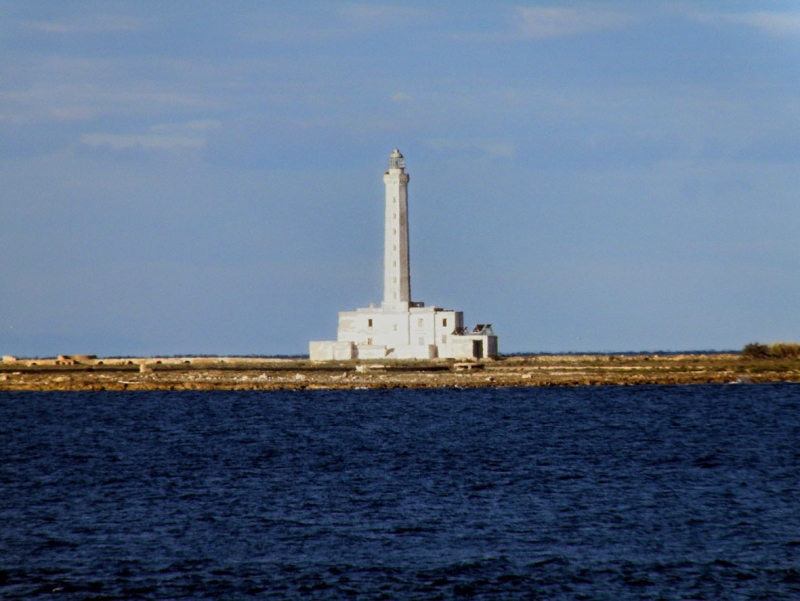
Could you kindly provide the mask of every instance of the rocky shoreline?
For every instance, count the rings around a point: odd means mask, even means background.
[[[300,359],[248,358],[237,357],[101,358],[90,356],[63,356],[56,359],[19,360],[7,356],[0,364],[0,391],[21,390],[57,391],[126,390],[269,390],[358,389],[527,386],[560,386],[731,383],[800,382],[800,359],[746,359],[737,354],[680,354],[676,355],[550,355],[512,356],[479,362],[461,363],[447,360],[390,362],[316,362]]]

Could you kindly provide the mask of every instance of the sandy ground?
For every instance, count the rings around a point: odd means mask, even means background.
[[[450,361],[364,362],[315,362],[293,359],[239,358],[200,358],[196,357],[100,359],[82,357],[78,358],[15,360],[8,358],[0,363],[0,390],[231,390],[409,388],[452,387],[615,385],[778,382],[783,381],[800,382],[800,359],[742,359],[736,354],[685,354],[681,355],[546,355],[511,357],[469,364]]]

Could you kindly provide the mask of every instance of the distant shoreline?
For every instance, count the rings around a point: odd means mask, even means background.
[[[0,391],[26,390],[295,390],[524,386],[554,386],[800,382],[800,359],[754,359],[741,357],[738,353],[709,353],[519,355],[478,362],[459,362],[450,360],[314,362],[307,359],[248,357],[197,357],[99,358],[89,355],[62,356],[56,359],[31,359],[17,360],[7,357],[0,363]]]

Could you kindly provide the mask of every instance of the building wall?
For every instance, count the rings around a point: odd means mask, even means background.
[[[497,341],[497,336],[491,335],[474,335],[469,334],[465,335],[452,336],[447,347],[439,347],[439,358],[446,358],[461,359],[492,358],[497,357],[498,352]],[[480,354],[476,355],[475,342],[480,343]]]
[[[437,358],[437,348],[433,345],[410,345],[395,348],[386,358],[403,359],[416,359],[425,360]]]
[[[317,361],[368,359],[461,359],[492,358],[497,356],[497,337],[493,335],[460,335],[446,334],[448,342],[439,344],[425,344],[397,345],[356,343],[352,341],[311,341],[310,346],[310,359]],[[476,355],[475,341],[480,343],[480,355]],[[441,324],[442,317],[438,314],[437,318]]]
[[[408,313],[389,311],[379,308],[370,308],[349,312],[340,312],[339,317],[339,326],[337,332],[337,339],[341,341],[350,341],[358,345],[368,346],[372,345],[401,346],[409,344],[409,326]]]
[[[383,307],[379,308],[372,307],[365,309],[339,313],[338,341],[348,341],[360,346],[382,345],[392,348],[404,346],[439,346],[446,345],[457,329],[463,327],[463,316],[461,312],[444,310],[434,307],[412,307],[406,311],[396,311]]]
[[[356,358],[356,346],[351,342],[329,341],[311,341],[309,347],[309,356],[311,360],[320,361],[343,360],[350,360]]]

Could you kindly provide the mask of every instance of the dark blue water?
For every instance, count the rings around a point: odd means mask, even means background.
[[[0,393],[0,597],[11,599],[240,599],[244,598],[375,599],[800,599],[800,385],[774,385],[301,392]]]

